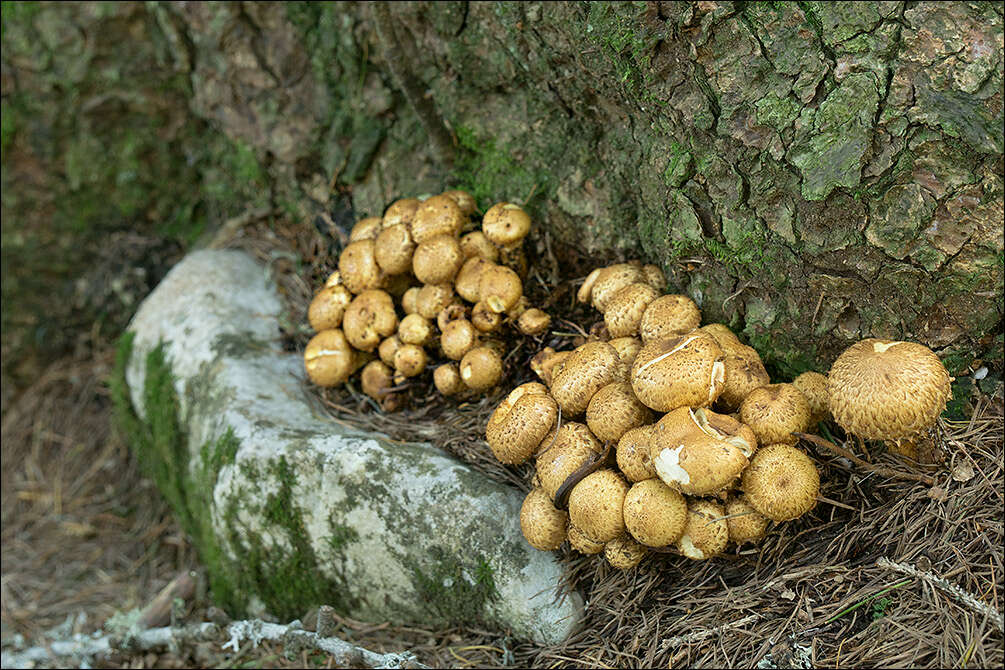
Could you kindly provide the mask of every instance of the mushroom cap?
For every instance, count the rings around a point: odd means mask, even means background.
[[[694,560],[705,560],[723,552],[727,547],[729,539],[728,525],[725,519],[725,509],[719,504],[705,499],[688,499],[688,520],[682,535],[676,543],[679,550],[687,557]]]
[[[481,299],[480,288],[480,280],[484,271],[495,264],[479,256],[472,256],[465,260],[454,281],[456,292],[466,301],[476,303]]]
[[[384,362],[387,366],[393,367],[394,363],[394,356],[398,348],[403,344],[397,335],[393,335],[382,340],[378,347],[378,353],[380,360]]]
[[[713,337],[724,350],[736,345],[742,345],[742,343],[734,333],[726,326],[720,323],[713,323],[702,326],[698,329]]]
[[[374,250],[375,243],[373,239],[362,239],[350,243],[342,251],[339,258],[339,271],[343,282],[350,292],[357,295],[368,289],[379,288],[383,275],[376,261]]]
[[[636,398],[629,383],[625,382],[612,382],[599,389],[590,400],[586,412],[586,422],[598,439],[604,442],[618,442],[627,430],[652,422],[653,412]]]
[[[595,392],[616,379],[620,361],[616,350],[606,342],[588,342],[579,347],[562,363],[562,367],[552,377],[551,393],[561,407],[564,414],[569,417],[579,416],[584,413]]]
[[[529,336],[535,336],[543,334],[547,331],[551,323],[551,315],[538,308],[529,308],[521,313],[517,320],[517,329],[523,334]]]
[[[497,246],[507,248],[519,245],[523,239],[529,233],[531,225],[531,218],[520,206],[507,202],[501,202],[494,205],[486,211],[482,221],[482,229],[487,238]]]
[[[610,301],[616,292],[623,287],[636,282],[646,283],[646,277],[640,265],[630,263],[622,263],[609,266],[601,269],[592,283],[589,293],[595,308],[602,313],[606,313]]]
[[[740,344],[723,346],[724,353],[725,383],[717,401],[720,406],[728,410],[735,410],[741,405],[743,401],[754,389],[770,384],[770,378],[758,354],[753,348]]]
[[[604,555],[611,566],[617,569],[626,570],[636,567],[648,553],[647,549],[625,533],[604,544]]]
[[[769,520],[742,498],[733,497],[727,502],[725,509],[729,534],[729,540],[737,545],[741,545],[750,542],[756,542],[764,538]]]
[[[402,343],[423,346],[430,342],[434,332],[432,323],[424,317],[418,314],[407,314],[400,322],[398,328],[398,337]]]
[[[642,269],[648,283],[661,294],[666,288],[667,283],[665,275],[661,268],[659,266],[652,264],[645,264]]]
[[[766,517],[775,521],[786,521],[800,517],[815,506],[820,483],[819,475],[813,461],[801,450],[785,444],[770,444],[759,449],[744,472],[741,485],[749,504]]]
[[[551,500],[554,500],[559,489],[573,473],[581,467],[594,460],[604,451],[602,445],[583,423],[567,422],[562,424],[549,444],[547,436],[542,442],[542,450],[537,453],[536,460],[537,474],[543,488]]]
[[[596,268],[589,273],[580,287],[577,293],[577,301],[583,303],[591,302],[592,298],[592,290],[595,283],[604,268]]]
[[[835,361],[828,375],[829,408],[836,422],[847,432],[866,439],[894,440],[909,437],[933,425],[944,410],[951,393],[951,378],[940,360],[930,349],[918,343],[876,339],[867,339],[850,346]]]
[[[446,396],[454,395],[466,389],[460,376],[459,368],[456,363],[446,363],[438,366],[434,371],[433,375],[434,385],[440,393]]]
[[[617,351],[624,377],[627,382],[630,378],[630,371],[636,357],[642,346],[642,340],[636,337],[619,337],[608,340],[608,343]]]
[[[516,305],[523,293],[522,283],[518,274],[511,269],[500,265],[489,265],[480,272],[478,293],[480,301],[485,303],[491,311],[498,313],[506,312]]]
[[[568,514],[564,511],[556,509],[547,495],[539,488],[533,488],[524,499],[520,513],[520,524],[523,535],[530,545],[536,549],[543,551],[557,550],[566,539],[568,520]]]
[[[627,430],[618,442],[616,450],[616,460],[619,468],[629,481],[638,482],[658,477],[656,471],[652,464],[650,455],[652,442],[654,438],[654,426],[650,425]]]
[[[682,535],[688,519],[688,506],[685,497],[658,479],[650,479],[634,483],[625,497],[623,511],[625,524],[628,531],[639,543],[652,547],[662,547],[675,543]]]
[[[313,299],[308,309],[308,319],[312,328],[317,331],[339,328],[346,309],[353,299],[352,295],[344,285],[338,284],[333,286],[327,286],[321,289]]]
[[[398,323],[391,297],[385,291],[374,289],[367,289],[355,297],[346,310],[343,320],[343,329],[346,337],[352,346],[362,351],[372,352],[383,339],[395,333]]]
[[[623,505],[629,487],[620,474],[610,469],[602,469],[589,474],[573,487],[568,500],[569,513],[571,522],[590,537],[601,542],[608,542],[625,531],[625,524],[623,516]]]
[[[425,369],[428,361],[428,357],[424,349],[420,346],[413,344],[402,344],[395,353],[394,360],[394,365],[395,371],[407,378],[416,376],[422,373]]]
[[[672,487],[690,495],[709,495],[724,489],[737,479],[748,464],[748,459],[737,443],[748,444],[738,422],[726,416],[716,415],[723,425],[729,425],[736,433],[730,434],[711,427],[707,417],[713,412],[683,407],[666,414],[656,425],[650,453],[653,466],[659,478]]]
[[[411,223],[411,231],[413,240],[420,245],[427,240],[438,235],[445,235],[456,238],[459,234],[467,218],[455,200],[449,196],[440,194],[429,198],[422,202],[416,210]]]
[[[466,191],[453,189],[444,192],[441,194],[449,197],[456,202],[465,216],[470,216],[477,211],[477,203],[474,197]]]
[[[541,384],[532,382],[518,386],[507,396],[491,415],[486,428],[487,441],[494,454],[499,461],[506,464],[521,464],[535,453],[556,422],[558,408],[556,403],[547,393],[547,389]]]
[[[360,375],[361,385],[363,392],[370,397],[379,402],[383,400],[393,385],[393,372],[391,368],[383,362],[379,360],[373,360],[366,364],[363,368]]]
[[[403,198],[395,201],[386,209],[382,220],[382,226],[387,227],[400,224],[410,225],[420,204],[419,200],[415,198]]]
[[[355,370],[358,361],[357,352],[353,350],[343,332],[337,328],[319,332],[309,341],[305,349],[304,358],[306,371],[311,381],[318,386],[329,387],[336,386],[345,382]]]
[[[493,348],[481,345],[468,350],[462,358],[460,364],[460,371],[461,377],[467,387],[476,391],[482,391],[494,387],[502,377],[502,358]]]
[[[450,235],[436,235],[425,239],[416,246],[412,258],[412,270],[416,278],[423,283],[432,285],[452,283],[461,268],[464,260],[457,237]]]
[[[717,399],[721,392],[725,378],[722,350],[712,337],[698,330],[687,335],[663,340],[654,340],[644,345],[636,356],[631,372],[631,384],[636,395],[645,404],[656,411],[665,412],[681,407],[697,407],[709,405]]]
[[[445,307],[437,314],[436,321],[438,327],[441,333],[445,330],[450,323],[457,320],[467,319],[470,309],[461,301],[455,300]]]
[[[661,296],[653,301],[647,306],[640,323],[640,335],[644,343],[656,339],[664,339],[689,333],[700,325],[701,319],[701,313],[696,303],[686,296],[675,294]]]
[[[499,249],[487,238],[483,232],[479,231],[473,231],[462,236],[460,240],[462,252],[467,259],[474,257],[478,257],[495,264],[499,259]]]
[[[367,217],[357,222],[351,230],[349,238],[350,242],[366,239],[376,239],[381,229],[382,221],[381,217]]]
[[[401,306],[406,315],[414,313],[418,313],[417,300],[422,288],[418,286],[412,286],[405,291],[401,298]]]
[[[781,383],[762,386],[751,391],[740,405],[740,413],[742,422],[751,428],[761,444],[783,443],[793,445],[799,440],[791,433],[805,431],[810,427],[811,411],[807,400],[799,390],[791,384]]]
[[[382,271],[390,275],[406,273],[412,270],[413,253],[416,247],[406,224],[397,224],[390,226],[384,227],[375,240],[374,253],[376,262]]]
[[[468,319],[457,319],[447,324],[440,337],[440,345],[444,355],[453,360],[461,360],[465,354],[478,344],[478,332]]]
[[[552,347],[545,347],[532,358],[530,365],[532,370],[546,385],[550,386],[553,379],[554,372],[558,370],[559,365],[565,361],[574,352],[568,351],[556,352]]]
[[[484,333],[489,333],[499,328],[503,320],[503,314],[491,310],[485,302],[479,301],[472,307],[470,320],[477,330]]]
[[[582,530],[569,523],[567,531],[567,537],[571,548],[580,553],[588,555],[597,554],[604,551],[605,543],[592,539]]]
[[[607,304],[604,314],[604,323],[611,338],[630,337],[638,334],[641,321],[648,306],[658,298],[659,293],[646,282],[636,282],[622,287],[613,294]]]
[[[792,383],[806,398],[811,410],[811,425],[830,418],[829,399],[827,388],[827,376],[814,371],[808,371],[797,376]]]
[[[416,311],[425,318],[432,320],[436,318],[440,312],[454,301],[454,293],[452,285],[446,283],[444,284],[426,284],[421,288],[416,296],[415,303]]]

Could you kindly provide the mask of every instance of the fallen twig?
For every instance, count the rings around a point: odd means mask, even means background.
[[[851,452],[819,436],[800,432],[791,433],[798,438],[803,439],[817,446],[827,449],[836,454],[849,460],[862,469],[887,477],[921,482],[930,486],[935,486],[935,479],[926,475],[899,471],[883,466],[871,464],[860,458]]]

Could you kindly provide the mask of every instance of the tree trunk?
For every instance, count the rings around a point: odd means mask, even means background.
[[[781,376],[827,367],[839,351],[862,336],[918,340],[938,350],[953,373],[964,373],[978,359],[1001,360],[1003,344],[1002,8],[1000,3],[882,2],[725,2],[633,3],[391,2],[385,25],[376,24],[370,3],[147,3],[140,5],[49,5],[4,15],[4,215],[21,213],[99,192],[117,208],[105,226],[124,228],[171,217],[216,220],[268,199],[307,221],[324,208],[347,218],[379,213],[393,198],[456,186],[470,190],[483,206],[504,198],[522,202],[558,243],[575,244],[602,258],[635,256],[663,265],[672,289],[696,298],[707,321],[722,321],[744,334]],[[37,195],[8,202],[8,183],[34,176]],[[8,164],[41,168],[9,176]],[[8,128],[7,111],[21,111],[20,121]],[[133,144],[122,146],[123,127],[136,135]]]

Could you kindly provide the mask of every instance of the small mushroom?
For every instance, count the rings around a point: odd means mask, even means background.
[[[533,357],[530,364],[531,368],[544,383],[550,387],[554,374],[560,369],[560,365],[574,352],[568,351],[556,352],[552,347],[546,347]]]
[[[394,355],[400,347],[402,343],[397,335],[393,335],[382,340],[378,347],[378,353],[380,360],[388,366],[393,368],[394,364]]]
[[[381,229],[382,221],[380,217],[367,217],[356,223],[350,232],[349,238],[350,242],[367,239],[372,240],[376,239]]]
[[[570,523],[567,532],[567,538],[572,549],[580,553],[587,555],[599,554],[604,551],[605,543],[592,539],[583,531]]]
[[[646,276],[639,265],[630,263],[623,263],[601,268],[591,285],[591,290],[586,292],[595,308],[603,314],[606,314],[609,303],[617,291],[623,287],[633,283],[646,282]]]
[[[536,336],[544,334],[548,329],[551,323],[551,316],[542,310],[537,308],[531,308],[522,312],[517,319],[517,327],[518,331],[527,336]]]
[[[477,257],[492,263],[496,263],[499,259],[499,249],[493,244],[489,240],[482,231],[473,231],[461,237],[460,244],[463,253],[466,259]]]
[[[434,330],[432,323],[424,317],[418,314],[408,314],[400,322],[398,328],[398,338],[402,343],[423,346],[427,345],[433,338]]]
[[[688,499],[688,519],[684,532],[676,544],[684,556],[693,560],[705,560],[721,553],[726,549],[729,539],[728,524],[724,518],[726,510],[719,504],[705,499]]]
[[[424,317],[431,320],[435,319],[441,311],[453,302],[455,296],[451,284],[427,284],[422,287],[418,293],[415,300],[416,311]]]
[[[629,481],[638,482],[657,477],[657,473],[652,463],[650,454],[652,443],[655,438],[653,425],[648,425],[631,429],[624,434],[618,442],[616,450],[616,460],[619,468]]]
[[[644,315],[649,305],[657,299],[659,295],[656,290],[646,283],[642,282],[636,282],[622,287],[612,295],[604,312],[604,322],[610,337],[614,338],[635,336],[639,334],[639,328]]]
[[[362,239],[350,243],[342,251],[339,258],[339,271],[343,282],[350,292],[357,295],[368,289],[380,288],[383,276],[374,256],[374,239]]]
[[[459,234],[467,218],[455,200],[447,195],[437,195],[429,198],[421,203],[416,210],[411,225],[412,238],[419,246],[427,240],[440,235],[456,238]]]
[[[428,361],[428,357],[424,349],[420,346],[413,344],[402,344],[395,353],[394,360],[394,367],[397,374],[396,381],[399,376],[406,378],[414,377],[422,373],[425,369]]]
[[[751,506],[766,517],[774,521],[785,521],[797,518],[811,510],[815,505],[820,483],[818,472],[811,459],[799,449],[785,444],[773,444],[763,447],[755,454],[748,468],[744,471],[741,484],[747,500]]]
[[[511,249],[519,245],[529,232],[531,225],[531,220],[528,214],[517,205],[506,202],[501,202],[494,205],[486,211],[482,221],[482,230],[488,239],[494,244],[503,249]]]
[[[425,239],[416,246],[412,259],[412,271],[418,280],[429,285],[446,284],[454,281],[464,261],[458,240],[455,236],[447,235],[437,235]]]
[[[604,555],[610,565],[616,569],[627,570],[634,568],[644,559],[648,552],[644,547],[627,534],[622,534],[605,544],[604,549]]]
[[[719,323],[711,323],[697,329],[711,336],[716,340],[720,347],[726,350],[736,345],[743,345],[732,331],[726,325]]]
[[[481,302],[485,303],[491,311],[498,313],[506,312],[516,305],[523,293],[522,283],[517,273],[506,267],[498,265],[492,265],[483,269],[480,275],[478,292]]]
[[[758,354],[753,348],[737,343],[722,348],[725,353],[723,362],[725,370],[725,382],[721,393],[717,401],[718,405],[728,411],[739,408],[744,399],[755,389],[770,384],[770,378]]]
[[[304,352],[305,369],[311,381],[318,386],[330,387],[342,384],[353,374],[360,364],[361,358],[358,352],[353,349],[342,331],[337,329],[319,331],[308,343]]]
[[[647,282],[658,292],[662,293],[666,288],[667,283],[665,275],[659,266],[651,264],[645,264],[642,269]]]
[[[460,376],[459,367],[456,363],[446,363],[440,365],[434,370],[433,377],[435,386],[440,393],[446,396],[455,395],[467,389]]]
[[[321,289],[311,302],[308,311],[308,319],[311,326],[314,330],[319,332],[323,330],[335,329],[340,327],[346,309],[353,299],[352,295],[344,285],[339,284],[332,286],[327,286]]]
[[[658,479],[648,479],[633,484],[625,497],[623,512],[627,531],[641,544],[652,547],[663,547],[675,543],[682,535],[688,519],[688,506],[685,497]]]
[[[472,216],[477,210],[477,204],[473,196],[465,191],[461,190],[448,190],[441,194],[449,197],[455,201],[465,216]]]
[[[656,425],[651,445],[650,455],[654,469],[661,480],[680,491],[692,495],[709,495],[723,490],[738,478],[748,463],[745,451],[753,452],[749,430],[745,432],[741,424],[723,415],[716,415],[714,422],[720,423],[725,430],[732,429],[731,434],[710,427],[708,416],[715,413],[698,408],[681,407],[665,415]]]
[[[601,469],[588,475],[572,488],[568,502],[570,521],[592,539],[602,542],[609,542],[626,530],[622,511],[625,497],[630,488],[620,474],[610,469]]]
[[[418,313],[417,301],[422,288],[423,287],[414,286],[407,289],[401,297],[401,306],[406,315],[414,313]]]
[[[742,498],[733,497],[726,504],[725,509],[729,534],[729,540],[737,545],[757,542],[765,537],[769,520]]]
[[[557,550],[566,539],[568,521],[568,514],[564,511],[555,508],[546,494],[539,488],[534,488],[526,496],[520,511],[520,524],[523,535],[530,545],[536,549],[543,551]]]
[[[472,307],[470,320],[477,330],[484,333],[493,332],[501,326],[503,319],[502,314],[492,311],[486,303],[480,301]]]
[[[383,272],[392,275],[407,273],[412,270],[413,256],[416,247],[406,224],[397,224],[383,228],[374,241],[374,254],[376,262]]]
[[[625,382],[611,382],[598,390],[591,399],[586,409],[586,421],[592,432],[603,442],[617,442],[628,430],[645,425],[653,420],[653,412],[636,398],[629,383]]]
[[[620,372],[619,376],[626,381],[630,381],[630,371],[636,357],[642,346],[642,341],[636,337],[620,337],[608,340],[608,343],[617,351],[620,363]]]
[[[570,476],[581,468],[595,461],[603,451],[602,445],[583,423],[572,422],[563,422],[551,441],[546,438],[542,441],[542,450],[537,454],[536,461],[537,473],[542,487],[552,501],[555,501],[558,491]]]
[[[460,372],[462,380],[468,388],[477,391],[487,390],[495,386],[502,377],[502,358],[493,348],[482,345],[471,348],[462,358],[460,364]]]
[[[486,433],[487,442],[498,460],[506,464],[521,464],[534,454],[557,420],[557,405],[542,384],[531,382],[516,387],[494,411],[487,424]]]
[[[827,377],[819,372],[809,371],[796,376],[792,383],[806,398],[811,410],[811,419],[810,424],[814,425],[822,421],[830,419],[829,400],[827,389]]]
[[[445,331],[449,324],[458,320],[466,320],[470,310],[460,301],[454,300],[440,311],[437,315],[436,319],[437,327],[440,329],[441,333]]]
[[[384,411],[395,411],[400,404],[399,398],[390,390],[393,386],[393,372],[391,368],[380,360],[369,361],[363,368],[360,376],[362,389],[364,393],[379,403]]]
[[[553,396],[562,408],[563,413],[569,417],[579,416],[586,410],[590,400],[599,389],[615,380],[618,372],[619,360],[616,350],[610,345],[604,342],[589,342],[576,349],[562,365],[561,370],[552,378],[551,391]]]
[[[933,425],[944,410],[951,393],[951,378],[937,355],[928,348],[918,343],[867,338],[849,347],[835,361],[828,375],[829,408],[836,422],[848,433],[870,440],[894,440],[912,437]]]
[[[740,406],[741,421],[751,428],[761,444],[785,443],[794,446],[799,439],[791,433],[807,431],[810,427],[811,411],[807,400],[797,388],[790,384],[782,383],[762,386],[750,392]]]
[[[393,202],[385,211],[382,221],[382,226],[386,228],[392,226],[402,224],[409,227],[420,204],[420,200],[413,198],[404,198]]]
[[[647,342],[656,339],[664,339],[689,333],[700,325],[701,313],[697,305],[688,297],[676,294],[662,296],[649,303],[642,317],[639,328],[642,341]]]
[[[343,329],[346,337],[352,346],[362,351],[372,352],[382,340],[396,331],[398,322],[391,296],[382,290],[368,289],[356,296],[346,310],[343,320]]]
[[[465,354],[478,344],[478,332],[469,320],[463,319],[458,319],[447,324],[440,337],[440,345],[444,355],[453,360],[461,360]]]
[[[669,339],[651,341],[643,346],[636,356],[631,372],[631,384],[636,395],[645,404],[656,411],[667,412],[680,407],[698,407],[710,405],[717,399],[722,390],[725,379],[722,350],[711,335],[696,331],[687,335]]]

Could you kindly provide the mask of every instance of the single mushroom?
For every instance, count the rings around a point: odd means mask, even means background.
[[[814,371],[808,371],[797,376],[792,383],[806,398],[811,410],[811,417],[810,424],[814,425],[831,417],[828,405],[829,399],[827,388],[827,376]]]
[[[654,469],[661,480],[681,492],[692,495],[711,495],[723,490],[736,480],[749,462],[745,453],[753,453],[757,444],[751,444],[754,438],[749,429],[729,417],[699,408],[681,407],[665,415],[656,425],[652,438],[650,455]]]
[[[382,221],[382,226],[386,228],[392,226],[402,224],[409,227],[420,204],[419,200],[415,198],[403,198],[395,201],[386,209]]]
[[[382,221],[381,217],[367,217],[356,223],[350,232],[349,238],[350,242],[367,239],[372,240],[376,239],[381,229]]]
[[[513,465],[521,464],[534,454],[556,422],[558,407],[542,384],[531,382],[516,387],[493,412],[486,427],[486,439],[493,453],[500,462]]]
[[[698,407],[711,405],[720,395],[725,379],[722,350],[711,335],[697,331],[687,335],[663,340],[654,340],[644,345],[636,356],[631,372],[631,384],[636,395],[645,404],[656,411],[667,412],[680,407]]]
[[[447,195],[437,195],[429,198],[421,203],[415,212],[411,225],[412,238],[419,246],[427,240],[440,235],[445,235],[456,239],[468,218],[454,199]]]
[[[774,521],[788,521],[802,516],[815,506],[820,484],[819,475],[813,461],[801,450],[785,444],[771,444],[760,448],[743,474],[741,486],[750,505],[764,516]]]
[[[499,250],[485,235],[482,231],[473,231],[461,237],[460,244],[463,253],[466,259],[474,257],[478,257],[495,264],[499,259]]]
[[[648,283],[661,294],[666,288],[667,283],[665,275],[659,266],[651,264],[647,264],[643,266],[642,270]]]
[[[627,570],[634,568],[647,556],[648,550],[628,535],[623,533],[604,545],[604,555],[610,565],[616,569]]]
[[[559,490],[574,473],[597,461],[604,450],[602,445],[583,423],[571,422],[563,422],[553,437],[542,439],[541,449],[536,456],[537,475],[543,488],[551,500],[555,502]]]
[[[811,417],[810,406],[801,392],[791,384],[781,383],[762,386],[750,392],[740,406],[741,421],[751,428],[761,444],[785,443],[794,446],[799,439],[792,432],[803,432],[809,429]]]
[[[642,317],[639,327],[640,335],[643,342],[647,342],[657,339],[664,339],[689,333],[700,325],[701,313],[696,303],[686,296],[675,294],[661,296],[649,303]]]
[[[599,389],[616,380],[620,361],[616,350],[610,345],[604,342],[589,342],[576,349],[562,365],[561,369],[553,377],[551,388],[552,395],[562,408],[564,414],[569,417],[579,416],[586,410],[591,399]]]
[[[630,372],[635,359],[642,346],[642,341],[636,337],[620,337],[608,340],[608,343],[617,351],[620,363],[620,370],[619,377],[625,381],[630,381]]]
[[[453,302],[455,296],[451,284],[427,284],[422,287],[416,295],[415,304],[416,311],[424,317],[431,320],[435,319],[441,311]]]
[[[461,360],[465,354],[477,345],[479,339],[478,332],[469,320],[463,319],[458,319],[447,324],[440,337],[440,346],[445,356],[453,360]]]
[[[355,297],[346,310],[343,320],[343,329],[348,340],[352,346],[362,351],[372,352],[382,340],[396,332],[398,322],[391,296],[383,291],[375,289],[367,289]]]
[[[725,370],[725,383],[716,404],[727,411],[736,410],[753,390],[770,384],[770,378],[758,354],[753,348],[738,343],[722,347],[725,354],[723,362]]]
[[[599,554],[604,551],[605,543],[590,538],[585,532],[569,523],[567,531],[567,538],[572,549],[580,553],[587,555]]]
[[[393,369],[394,363],[394,356],[398,349],[403,344],[397,335],[393,335],[381,341],[378,347],[378,355],[381,361]]]
[[[364,393],[379,403],[383,411],[395,411],[400,405],[400,398],[391,391],[393,384],[393,370],[381,360],[373,360],[364,366],[360,375],[362,389]]]
[[[374,254],[376,262],[383,272],[392,275],[407,273],[412,270],[413,256],[416,246],[412,239],[407,224],[397,224],[383,228],[374,241]]]
[[[403,344],[396,350],[394,358],[395,378],[396,384],[403,380],[400,378],[408,378],[416,376],[422,373],[425,369],[428,361],[428,357],[424,349],[420,346],[413,344]]]
[[[650,456],[652,444],[655,437],[653,424],[632,429],[626,432],[618,442],[616,449],[616,461],[619,468],[629,481],[638,482],[658,477]]]
[[[498,313],[506,312],[516,305],[523,293],[522,283],[517,273],[506,267],[498,265],[490,265],[480,272],[478,293],[480,301],[485,303],[491,311]]]
[[[346,309],[353,299],[352,295],[346,287],[340,283],[336,285],[323,287],[313,299],[308,309],[308,319],[311,326],[317,332],[324,330],[334,329],[340,327]]]
[[[472,303],[476,303],[481,299],[480,288],[480,282],[483,272],[490,267],[494,267],[495,264],[476,255],[465,260],[454,280],[455,291],[465,300]]]
[[[422,288],[423,287],[414,286],[407,289],[401,297],[401,306],[406,315],[414,313],[418,313],[417,301]]]
[[[555,508],[546,494],[539,488],[534,488],[527,494],[521,507],[520,516],[520,524],[523,535],[530,545],[536,549],[543,551],[557,550],[566,539],[568,521],[568,513]]]
[[[629,487],[620,474],[610,469],[601,469],[588,475],[573,487],[569,495],[568,504],[570,521],[592,539],[602,542],[608,542],[624,532],[625,526],[622,509]]]
[[[428,285],[446,284],[452,282],[461,268],[464,261],[458,240],[455,236],[447,235],[437,235],[425,239],[416,246],[412,259],[412,271],[418,280]]]
[[[359,355],[359,352],[353,349],[342,331],[337,329],[319,331],[308,343],[304,355],[305,369],[311,381],[318,386],[330,387],[342,384],[355,372],[365,359]]]
[[[603,442],[618,442],[627,431],[652,422],[653,412],[638,400],[627,382],[615,381],[604,386],[595,393],[588,404],[586,412],[586,421],[592,432]]]
[[[421,346],[425,346],[433,340],[434,330],[432,323],[424,317],[418,314],[408,314],[400,322],[398,328],[398,337],[400,341],[405,344],[411,344]]]
[[[440,393],[446,396],[456,395],[467,389],[460,376],[459,367],[456,363],[446,363],[440,365],[434,370],[433,377],[435,386]]]
[[[725,519],[725,511],[721,504],[703,499],[688,499],[688,520],[683,533],[676,544],[683,555],[693,560],[705,560],[721,553],[726,549],[729,539],[728,525]]]
[[[522,312],[517,319],[517,328],[520,333],[529,336],[538,336],[547,332],[551,322],[551,316],[542,310],[537,308],[529,308]]]
[[[350,292],[357,295],[368,289],[380,288],[384,276],[377,263],[374,253],[374,239],[362,239],[350,243],[342,251],[339,258],[339,271],[343,282]]]
[[[631,337],[639,334],[639,328],[648,306],[658,298],[659,293],[647,283],[637,282],[622,287],[612,295],[604,312],[604,322],[610,338]]]
[[[502,357],[492,348],[483,344],[475,347],[466,352],[460,362],[460,372],[462,380],[469,389],[476,391],[483,391],[494,387],[501,379],[503,366]]]
[[[735,345],[743,345],[735,334],[726,326],[720,323],[712,323],[697,329],[713,337],[724,350],[728,349]]]
[[[633,484],[625,497],[623,511],[626,529],[639,543],[651,547],[664,547],[675,543],[682,535],[688,519],[688,506],[685,497],[658,479],[647,479]]]
[[[464,215],[469,217],[477,211],[477,203],[473,196],[465,191],[461,190],[449,190],[440,194],[449,197],[455,201]]]
[[[731,497],[726,504],[725,509],[730,541],[738,546],[747,543],[756,543],[765,537],[769,520],[752,506],[743,497]]]
[[[468,319],[470,309],[458,300],[454,300],[440,311],[437,315],[436,320],[437,326],[442,334],[450,324],[455,321]]]
[[[482,230],[487,238],[494,244],[503,249],[512,249],[520,244],[530,231],[531,220],[528,214],[517,205],[506,202],[501,202],[494,205],[486,211],[482,221]]]
[[[627,285],[638,282],[646,283],[646,277],[639,264],[627,263],[622,263],[602,268],[590,284],[590,290],[584,292],[581,288],[580,296],[588,296],[595,308],[603,314],[606,314],[609,303],[618,290]],[[588,283],[583,283],[585,288]]]
[[[493,332],[501,326],[503,319],[503,315],[490,309],[485,302],[479,301],[472,307],[471,314],[471,322],[474,327],[481,332],[486,333]]]

